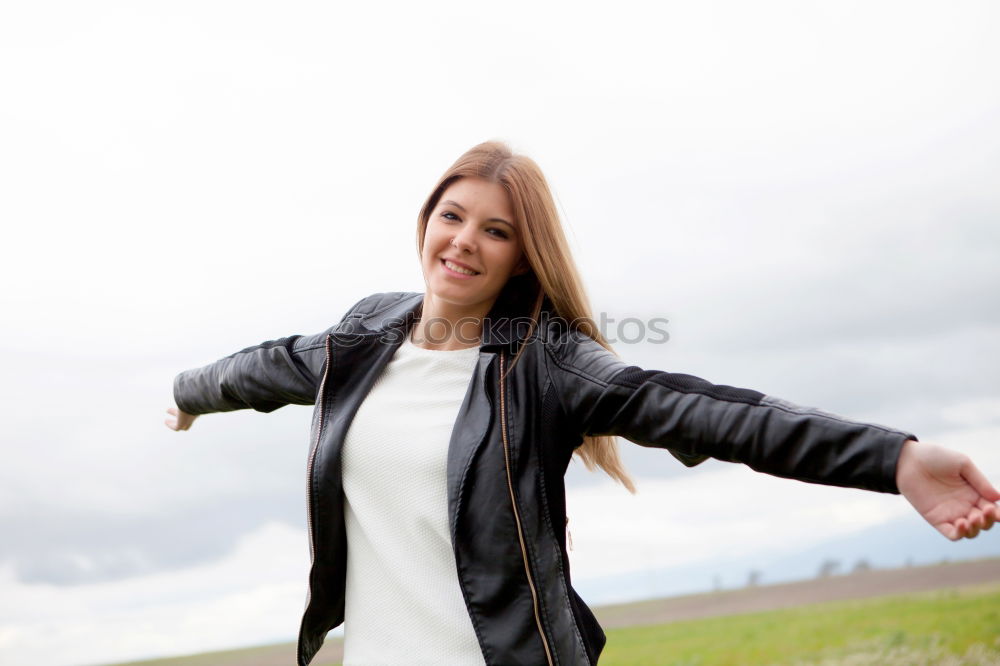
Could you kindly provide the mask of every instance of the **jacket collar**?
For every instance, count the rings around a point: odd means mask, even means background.
[[[527,337],[530,330],[531,314],[538,288],[537,280],[532,273],[521,276],[512,277],[501,292],[486,318],[481,340],[481,347],[498,346],[515,346]],[[408,333],[421,314],[424,294],[409,292],[399,294],[370,313],[362,316],[359,323],[367,333],[383,333],[391,331],[402,331]],[[542,310],[551,310],[551,303],[545,297]]]

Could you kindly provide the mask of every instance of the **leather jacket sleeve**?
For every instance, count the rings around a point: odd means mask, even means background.
[[[287,404],[314,405],[326,360],[325,345],[327,336],[355,314],[366,299],[361,299],[350,308],[339,324],[321,333],[308,336],[295,335],[262,343],[245,349],[203,367],[185,371],[175,377],[173,391],[175,403],[182,411],[196,415],[249,408],[262,412],[270,412]]]
[[[313,405],[325,360],[325,346],[326,332],[310,336],[297,335],[266,342],[250,347],[203,367],[185,371],[175,377],[173,387],[174,399],[179,409],[191,414],[203,414],[249,408],[263,412],[269,412],[287,404]]]
[[[808,482],[896,493],[895,468],[903,443],[915,435],[883,426],[858,422],[814,408],[804,407],[753,390],[713,384],[692,375],[640,369],[626,364],[591,338],[575,331],[562,337],[558,343],[547,344],[551,380],[571,421],[578,423],[581,435],[618,435],[641,445],[666,448],[690,467],[710,457],[725,461],[744,463],[756,471]]]

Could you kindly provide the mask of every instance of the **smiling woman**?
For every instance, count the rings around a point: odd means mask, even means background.
[[[289,403],[315,405],[307,470],[307,507],[312,562],[308,602],[299,633],[298,664],[309,664],[330,629],[345,624],[344,663],[497,664],[596,664],[606,639],[603,630],[573,587],[567,550],[564,474],[574,454],[633,490],[632,482],[619,459],[616,436],[666,450],[689,467],[712,457],[785,478],[903,495],[947,539],[972,538],[998,520],[998,492],[966,456],[918,441],[910,432],[856,421],[743,388],[713,384],[693,376],[628,366],[616,356],[594,322],[546,181],[536,163],[497,142],[486,142],[464,153],[435,185],[418,215],[417,239],[425,286],[424,293],[383,293],[362,298],[339,323],[322,332],[265,342],[176,377],[168,427],[186,431],[198,414],[250,408],[267,413]]]
[[[530,269],[523,255],[520,235],[515,224],[509,196],[500,184],[476,177],[459,178],[443,192],[442,199],[431,213],[420,238],[421,261],[426,287],[422,318],[415,326],[414,339],[422,339],[424,347],[443,350],[478,344],[477,322],[485,318],[497,297],[511,276],[523,274]],[[464,335],[462,330],[447,331],[440,340],[426,329],[426,321],[438,319],[449,322],[465,321],[471,335]]]

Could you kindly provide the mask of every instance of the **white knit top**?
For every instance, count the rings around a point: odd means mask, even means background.
[[[342,461],[345,519],[348,545],[343,665],[394,664],[465,665],[485,663],[459,586],[448,521],[446,475],[447,452],[451,433],[478,359],[478,347],[452,351],[426,350],[407,340],[398,349],[360,407],[346,435]]]

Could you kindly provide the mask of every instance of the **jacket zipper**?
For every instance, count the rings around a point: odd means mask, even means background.
[[[553,660],[548,643],[542,625],[540,614],[538,595],[531,574],[526,546],[513,488],[506,420],[505,404],[506,404],[504,375],[505,357],[501,350],[500,355],[500,410],[501,430],[508,487],[520,545],[526,575],[532,597],[535,620],[542,642],[548,666],[553,666]]]
[[[325,350],[326,358],[320,387],[317,398],[317,405],[319,409],[319,414],[315,441],[311,450],[307,466],[307,486],[306,490],[307,506],[307,517],[308,535],[311,563],[315,558],[315,553],[313,529],[312,494],[312,483],[314,460],[319,446],[324,418],[324,407],[323,403],[325,386],[330,365],[331,355],[331,338],[328,334],[325,341]]]

